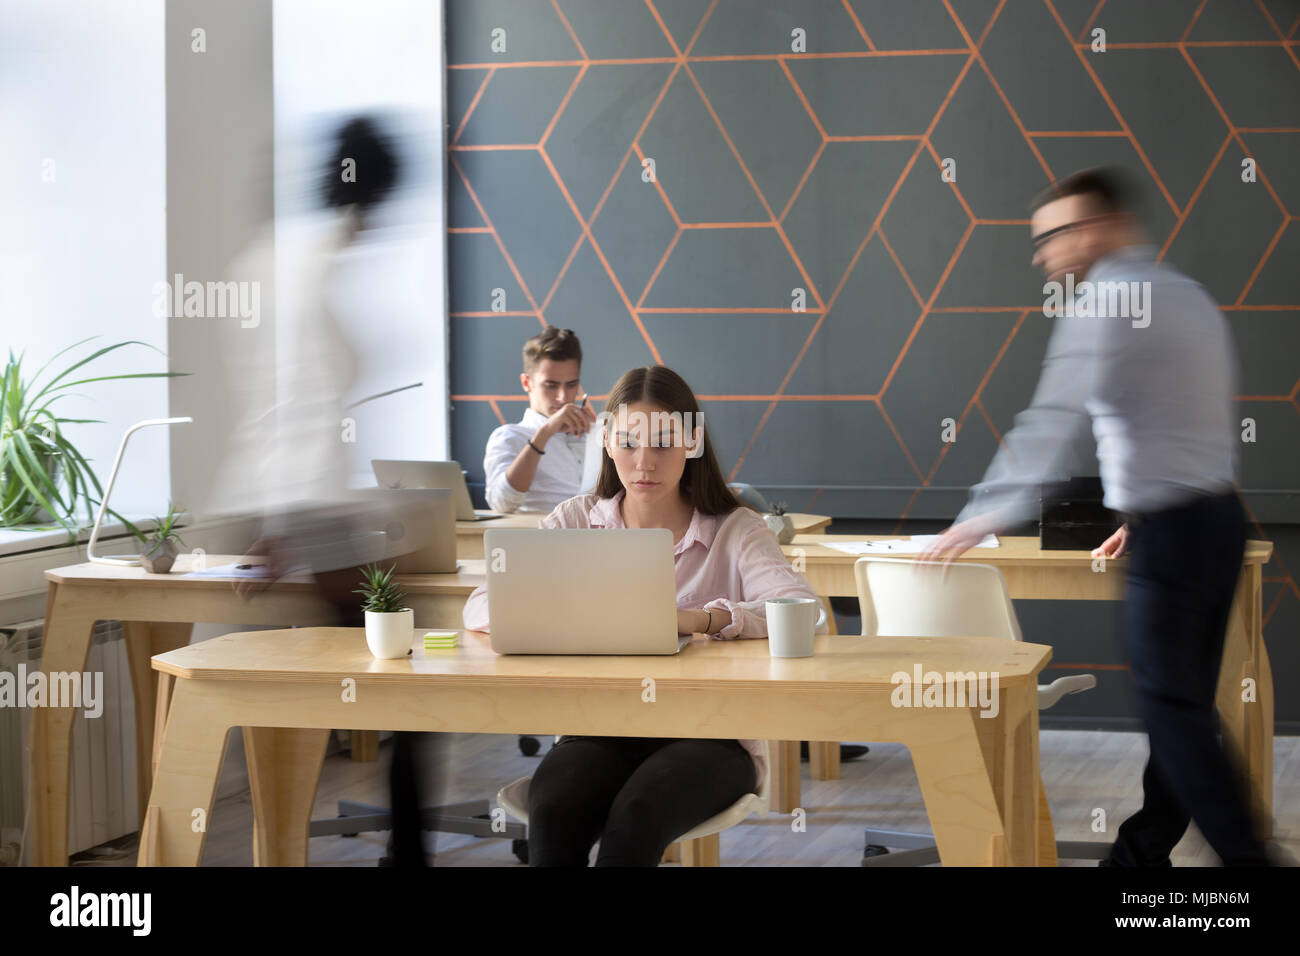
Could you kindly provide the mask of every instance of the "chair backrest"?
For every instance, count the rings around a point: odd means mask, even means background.
[[[863,636],[998,637],[1021,640],[1022,636],[1003,578],[995,566],[957,561],[947,566],[946,576],[943,563],[871,557],[857,559],[854,567],[861,612]]]

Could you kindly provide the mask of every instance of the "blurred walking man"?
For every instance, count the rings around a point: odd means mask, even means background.
[[[1226,628],[1244,550],[1246,520],[1234,492],[1238,456],[1232,410],[1237,374],[1234,345],[1224,316],[1201,285],[1156,260],[1134,217],[1128,183],[1117,172],[1100,169],[1077,173],[1052,185],[1032,203],[1033,262],[1047,276],[1045,313],[1058,316],[1031,407],[1021,414],[965,509],[922,558],[952,560],[991,532],[1002,531],[1036,516],[1040,483],[1069,477],[1071,453],[1081,430],[1092,424],[1107,507],[1124,515],[1125,525],[1093,553],[1129,557],[1123,627],[1142,720],[1149,737],[1150,754],[1143,778],[1144,805],[1121,826],[1105,866],[1170,866],[1170,854],[1192,819],[1225,865],[1265,865],[1267,861],[1247,808],[1244,788],[1216,736],[1214,704]]]

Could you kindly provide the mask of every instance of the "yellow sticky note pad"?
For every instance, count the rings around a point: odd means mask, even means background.
[[[424,633],[424,646],[427,648],[434,648],[436,649],[454,647],[458,646],[459,642],[459,632],[455,631],[432,631]]]

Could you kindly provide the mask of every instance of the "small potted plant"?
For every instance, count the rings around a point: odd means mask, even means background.
[[[362,587],[354,592],[362,595],[365,599],[362,606],[365,613],[365,630],[367,644],[373,656],[379,659],[396,659],[405,657],[412,648],[414,636],[413,609],[404,606],[406,595],[400,586],[392,580],[395,566],[384,569],[375,563],[362,568],[363,578]]]
[[[771,506],[770,512],[764,516],[764,521],[777,537],[778,543],[782,545],[790,543],[795,535],[795,531],[792,520],[786,511],[785,503],[776,503]]]
[[[170,501],[167,516],[155,518],[155,527],[152,532],[145,533],[131,526],[133,533],[145,545],[145,549],[138,559],[141,566],[150,573],[169,573],[179,552],[174,542],[184,543],[174,528],[184,510],[178,511]]]

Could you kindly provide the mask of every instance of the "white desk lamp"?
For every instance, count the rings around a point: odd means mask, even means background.
[[[89,562],[122,566],[138,566],[138,556],[125,557],[97,556],[94,551],[109,500],[128,440],[134,432],[148,426],[184,423],[192,423],[192,417],[173,417],[175,418],[143,420],[129,427],[123,435],[109,479],[99,507],[97,516],[87,543],[86,554]]]

